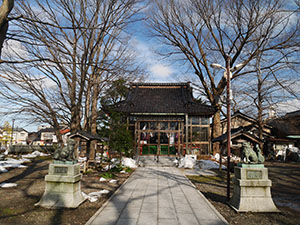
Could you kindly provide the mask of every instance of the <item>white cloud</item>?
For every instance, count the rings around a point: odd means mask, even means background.
[[[43,82],[43,85],[47,88],[55,88],[56,87],[56,83],[52,80],[49,78],[45,78]]]
[[[151,66],[150,70],[153,76],[158,77],[166,78],[170,76],[172,73],[173,72],[171,68],[167,66],[161,64],[158,64]]]
[[[292,100],[291,100],[284,102],[278,103],[275,108],[276,113],[280,115],[284,115],[286,113],[295,111],[300,110],[300,100],[296,99]]]
[[[138,56],[139,60],[145,65],[146,65],[146,68],[150,74],[149,79],[149,81],[162,82],[170,82],[174,80],[173,77],[174,71],[171,66],[165,65],[167,64],[162,63],[160,57],[155,53],[155,49],[153,43],[151,43],[151,41],[144,40],[146,41],[141,41],[135,38],[131,40],[131,46],[135,51]],[[160,47],[157,45],[155,45],[155,47]]]
[[[28,55],[26,50],[24,46],[19,42],[15,40],[9,40],[5,42],[4,42],[2,55],[4,58],[7,57],[13,57],[17,55],[24,57],[26,57]]]

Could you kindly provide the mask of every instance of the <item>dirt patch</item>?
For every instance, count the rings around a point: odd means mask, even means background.
[[[269,178],[272,182],[272,186],[271,190],[273,199],[275,204],[281,212],[279,213],[237,213],[227,204],[226,195],[226,172],[220,173],[215,177],[193,176],[189,176],[189,178],[230,224],[238,224],[251,225],[255,224],[272,225],[282,224],[293,225],[300,225],[300,190],[299,186],[300,182],[300,163],[265,162],[265,166],[269,169]],[[231,188],[231,195],[233,191]]]
[[[110,191],[109,195],[104,195],[97,201],[92,203],[87,200],[76,209],[46,209],[34,206],[34,204],[38,202],[44,193],[45,185],[44,178],[48,171],[48,166],[51,161],[39,160],[29,164],[27,168],[19,168],[13,169],[6,173],[2,173],[0,176],[0,183],[4,182],[9,183],[16,183],[19,185],[14,188],[0,188],[0,224],[7,225],[13,225],[18,224],[27,225],[46,225],[69,224],[76,225],[85,224],[112,194],[129,176],[131,174],[125,173],[127,174],[114,173],[115,177],[113,178],[119,181],[117,184],[113,184],[106,182],[99,182],[100,173],[91,173],[87,175],[84,175],[81,184],[81,188],[84,193],[88,193],[105,189]]]

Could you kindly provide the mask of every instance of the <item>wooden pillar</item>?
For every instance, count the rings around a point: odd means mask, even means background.
[[[140,154],[140,131],[139,126],[139,122],[138,119],[135,123],[135,135],[138,135],[137,139],[135,141],[137,140],[138,144],[137,142],[136,157],[138,158]]]
[[[186,130],[185,134],[187,134],[185,136],[185,140],[186,152],[187,154],[188,148],[188,114],[185,114],[185,132]]]
[[[182,124],[182,123],[183,122],[179,121],[178,132],[177,130],[178,136],[178,153],[180,157],[182,155],[181,146],[181,133],[184,133],[180,131],[182,130]]]

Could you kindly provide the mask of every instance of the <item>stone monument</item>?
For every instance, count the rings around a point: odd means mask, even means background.
[[[80,173],[80,166],[74,156],[74,152],[75,140],[70,139],[66,147],[58,148],[55,152],[53,157],[54,161],[49,166],[49,170],[48,175],[45,176],[46,186],[45,191],[40,201],[35,205],[41,206],[47,208],[77,208],[85,199],[82,194],[81,190],[80,183],[82,176]]]
[[[251,148],[250,144],[246,142],[243,144],[242,151],[242,157],[243,163],[238,164],[234,169],[235,177],[233,178],[234,188],[233,195],[229,202],[231,207],[238,212],[279,212],[274,203],[272,199],[271,192],[272,181],[268,179],[268,169],[263,166],[264,158],[257,144],[255,151]]]

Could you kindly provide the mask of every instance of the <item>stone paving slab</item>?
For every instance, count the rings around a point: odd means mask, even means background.
[[[198,190],[193,185],[184,175],[182,171],[176,168],[170,167],[139,167],[132,175],[96,213],[85,225],[177,225],[221,225],[228,224],[227,222]]]

